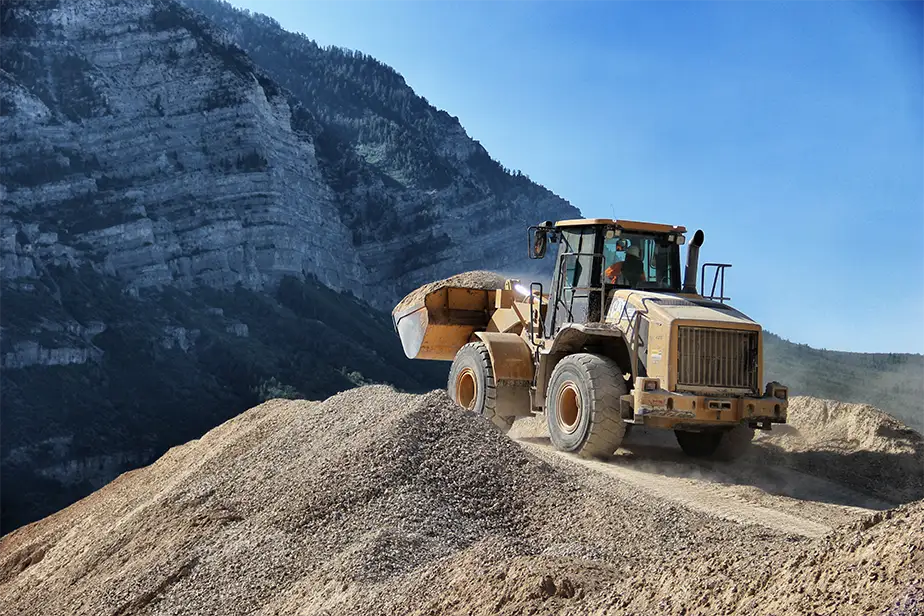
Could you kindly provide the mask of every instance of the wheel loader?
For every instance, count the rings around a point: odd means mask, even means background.
[[[548,290],[539,282],[507,281],[498,289],[433,284],[430,292],[407,298],[391,313],[406,355],[411,358],[452,361],[447,392],[458,405],[482,415],[506,432],[516,419],[544,412],[552,444],[559,450],[606,459],[618,449],[630,425],[640,425],[673,431],[682,450],[690,456],[734,459],[747,450],[756,429],[769,430],[773,424],[787,421],[788,389],[775,381],[763,387],[762,326],[729,305],[725,292],[726,263],[698,263],[705,234],[697,230],[688,244],[683,226],[608,219],[581,219],[542,223],[528,228],[529,258],[543,259],[551,246],[557,247]],[[686,244],[686,263],[682,273],[680,252]],[[707,271],[712,279],[707,293]]]

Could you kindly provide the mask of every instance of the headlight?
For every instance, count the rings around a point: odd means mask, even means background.
[[[773,391],[773,396],[779,399],[786,400],[788,396],[788,392],[787,388],[783,387],[781,388],[775,388]]]
[[[645,379],[643,386],[644,391],[654,391],[659,389],[659,379]]]

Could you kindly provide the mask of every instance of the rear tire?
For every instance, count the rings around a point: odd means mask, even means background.
[[[730,430],[723,433],[721,441],[714,457],[721,460],[734,460],[739,458],[746,454],[750,449],[755,430],[744,424],[739,424]]]
[[[716,430],[699,432],[676,430],[675,435],[680,446],[687,456],[729,461],[739,458],[749,450],[755,430],[744,424],[739,424],[729,430],[721,431]]]
[[[497,412],[497,390],[490,358],[486,345],[482,342],[472,342],[463,346],[457,353],[449,373],[447,390],[449,395],[454,402],[463,408],[484,417],[505,433],[512,427],[514,417],[501,417]]]
[[[566,357],[557,364],[549,381],[546,405],[546,418],[552,443],[558,450],[577,453],[585,457],[609,458],[618,448],[624,437],[626,426],[621,417],[620,408],[621,396],[628,392],[622,371],[613,359],[588,353],[578,353]]]
[[[706,458],[710,457],[717,451],[722,437],[722,433],[718,431],[707,431],[699,432],[691,431],[675,430],[675,434],[679,445],[687,456],[699,458]]]

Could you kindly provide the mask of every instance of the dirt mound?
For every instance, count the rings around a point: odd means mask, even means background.
[[[250,411],[188,445],[174,449],[150,467],[126,474],[99,492],[52,517],[13,533],[0,544],[0,609],[3,613],[88,614],[194,613],[235,614],[255,611],[405,614],[426,605],[436,612],[461,610],[443,590],[443,584],[458,585],[457,600],[470,579],[482,584],[491,603],[478,602],[480,612],[490,613],[498,601],[515,613],[528,606],[554,612],[611,583],[602,573],[617,567],[620,576],[661,564],[662,541],[698,552],[712,550],[733,528],[692,512],[634,498],[631,488],[601,485],[597,478],[577,476],[534,459],[484,421],[454,407],[443,393],[404,396],[384,387],[366,387],[341,394],[322,403],[272,401]],[[756,556],[777,539],[740,541],[739,549]],[[510,570],[511,582],[498,585]]]
[[[53,516],[15,532],[0,541],[0,614],[292,614],[617,614],[636,613],[693,614],[740,613],[782,566],[804,553],[839,551],[850,541],[823,543],[711,516],[555,457],[550,461],[530,455],[487,422],[455,407],[441,391],[417,397],[378,386],[351,390],[321,403],[277,400],[261,405],[186,445],[171,450],[152,466],[125,474],[101,490]],[[916,574],[913,566],[893,573],[890,565],[868,581],[870,597],[884,606],[899,601]],[[830,604],[853,597],[854,589],[824,577],[821,567],[804,563],[821,577],[812,591]],[[920,557],[920,528],[908,523],[888,558]],[[918,514],[919,508],[896,513],[889,523]],[[865,603],[842,613],[863,614]]]
[[[798,395],[790,401],[787,426],[775,426],[770,432],[759,432],[756,440],[761,451],[770,461],[788,465],[813,475],[828,478],[896,503],[903,503],[924,498],[924,440],[921,435],[889,415],[869,405],[844,403]]]
[[[770,615],[792,614],[889,615],[921,614],[914,606],[921,607],[924,578],[924,503],[918,502],[898,509],[877,513],[826,537],[794,549],[769,552],[766,557],[771,566],[754,570],[747,575],[729,575],[729,565],[739,557],[728,551],[719,559],[692,559],[678,571],[662,575],[660,583],[674,585],[674,594],[661,602],[659,613]],[[643,586],[637,590],[645,595],[652,592]]]
[[[416,289],[401,300],[394,310],[398,311],[422,303],[427,294],[445,287],[452,286],[492,290],[503,288],[506,278],[500,274],[484,270],[476,270],[458,274],[442,280],[426,284]]]
[[[797,435],[789,431],[781,442],[787,442],[791,448],[821,447],[849,452],[861,450],[891,453],[907,453],[916,451],[922,441],[921,435],[884,412],[870,405],[845,403],[806,396],[796,396],[791,399],[788,418],[788,425],[797,429]]]
[[[819,541],[786,560],[754,601],[739,605],[741,613],[812,614],[857,613],[901,616],[924,613],[924,502],[919,501],[899,508],[874,514]]]
[[[323,403],[273,401],[254,409],[185,446],[173,449],[151,467],[126,474],[99,492],[52,517],[4,539],[0,575],[6,597],[13,605],[42,607],[45,613],[101,613],[104,605],[129,613],[145,611],[157,597],[157,612],[246,613],[278,596],[281,582],[306,569],[317,574],[309,588],[334,575],[346,584],[388,578],[472,544],[486,535],[503,536],[521,531],[535,484],[555,485],[555,478],[480,419],[456,410],[440,392],[422,396],[404,395],[384,386],[346,392]]]

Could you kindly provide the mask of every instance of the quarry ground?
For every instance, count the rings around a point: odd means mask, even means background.
[[[552,450],[541,417],[516,422],[509,439],[485,421],[453,406],[442,391],[416,397],[376,385],[355,389],[321,402],[275,400],[255,408],[167,454],[151,466],[128,473],[81,502],[0,539],[0,614],[29,614],[918,614],[924,607],[924,455],[921,436],[871,407],[804,398],[792,399],[789,426],[759,436],[751,454],[735,464],[686,459],[668,434],[635,429],[611,461],[586,460]]]

